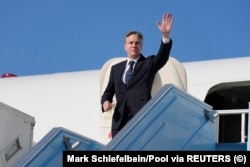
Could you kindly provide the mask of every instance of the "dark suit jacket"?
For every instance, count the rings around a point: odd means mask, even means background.
[[[115,108],[113,117],[112,122],[112,129],[121,129],[121,122],[123,118],[125,111],[130,113],[125,115],[131,118],[150,100],[151,96],[151,91],[155,75],[159,69],[160,69],[165,65],[169,58],[170,51],[172,46],[172,40],[165,45],[162,41],[157,55],[151,55],[146,58],[142,55],[141,55],[134,68],[133,76],[128,85],[125,85],[122,80],[123,73],[126,67],[126,60],[112,66],[111,69],[109,81],[107,86],[101,98],[101,105],[107,100],[112,102],[113,96],[116,96],[117,103]]]

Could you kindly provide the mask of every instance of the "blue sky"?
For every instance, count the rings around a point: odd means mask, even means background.
[[[105,62],[110,59],[116,57],[126,56],[123,46],[123,35],[129,30],[140,30],[144,35],[144,43],[142,53],[146,56],[157,53],[161,35],[156,25],[156,21],[161,21],[163,12],[171,12],[175,18],[171,36],[173,40],[173,47],[170,55],[183,62],[224,58],[250,56],[250,0],[139,0],[40,0],[0,0],[0,75],[7,72],[10,72],[20,76],[34,75],[85,70],[100,69]]]

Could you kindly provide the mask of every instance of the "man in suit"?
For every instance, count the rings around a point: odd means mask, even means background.
[[[157,54],[146,57],[144,57],[141,53],[143,41],[143,36],[141,32],[135,31],[130,31],[125,35],[124,44],[124,48],[127,53],[127,60],[114,65],[111,68],[108,84],[101,98],[102,110],[103,112],[108,111],[112,108],[112,99],[115,94],[117,102],[114,112],[112,120],[112,128],[111,126],[112,137],[114,137],[126,124],[151,98],[151,91],[155,75],[159,69],[160,69],[165,65],[169,58],[170,51],[172,46],[172,41],[170,35],[171,30],[173,21],[173,16],[169,13],[164,13],[162,19],[161,23],[157,22],[157,25],[162,34],[161,44],[159,50]],[[128,63],[133,60],[133,63]]]

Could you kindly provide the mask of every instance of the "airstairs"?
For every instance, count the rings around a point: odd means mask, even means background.
[[[212,107],[187,93],[177,88],[171,84],[168,84],[163,86],[160,90],[139,112],[107,145],[103,144],[67,129],[63,127],[55,127],[26,154],[17,162],[18,166],[28,167],[31,166],[62,166],[62,155],[63,151],[71,150],[80,151],[96,151],[101,150],[105,151],[128,150],[132,150],[141,151],[145,150],[184,151],[221,151],[225,150],[238,151],[244,151],[249,150],[249,142],[246,140],[250,137],[246,137],[245,141],[233,143],[218,143],[217,136],[217,120],[221,114],[225,114],[225,113],[214,111]],[[248,115],[247,111],[242,113]]]

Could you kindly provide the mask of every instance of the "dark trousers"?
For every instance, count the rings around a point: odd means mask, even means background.
[[[124,112],[123,115],[120,127],[118,128],[120,129],[112,129],[112,138],[127,124],[132,118],[134,116],[131,116],[131,113],[129,108],[127,107],[126,107]]]

